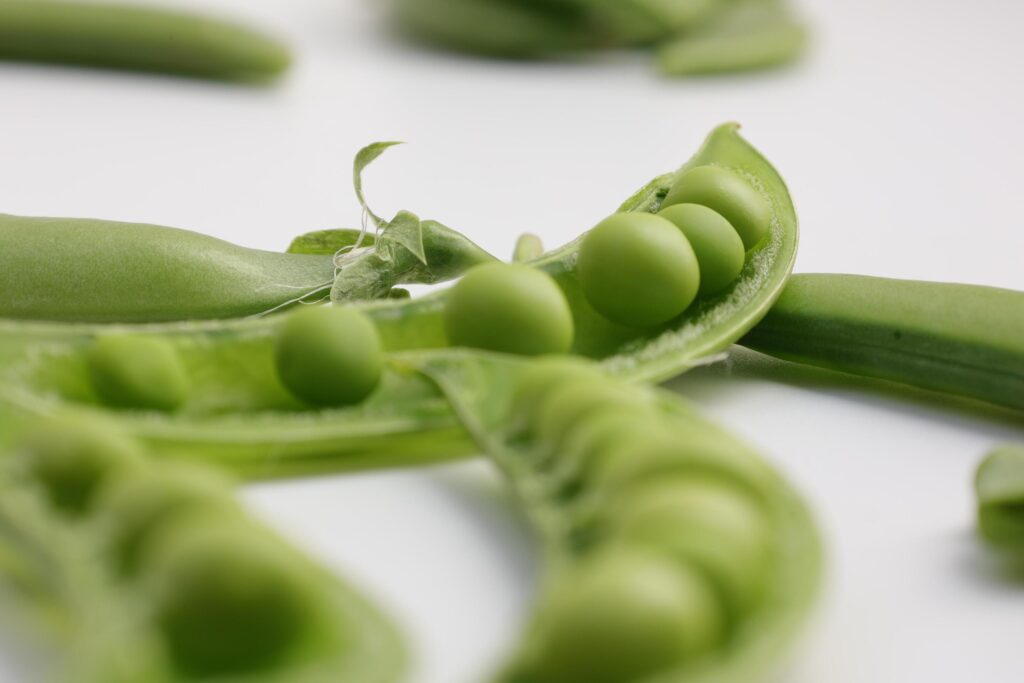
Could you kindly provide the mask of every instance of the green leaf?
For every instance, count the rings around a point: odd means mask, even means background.
[[[333,255],[342,249],[353,248],[357,245],[362,246],[371,246],[375,244],[376,239],[373,233],[354,229],[330,229],[306,233],[293,239],[287,250],[288,253],[299,254],[324,255]]]
[[[384,228],[386,224],[384,220],[372,212],[368,206],[362,191],[362,173],[366,167],[381,155],[387,148],[404,143],[399,141],[385,141],[370,144],[360,150],[354,159],[353,180],[355,192],[360,205],[374,223],[376,228]]]
[[[414,214],[404,210],[398,212],[392,221],[385,226],[378,239],[378,243],[390,242],[405,248],[417,258],[422,264],[428,264],[424,249],[423,236],[423,227],[419,218]]]

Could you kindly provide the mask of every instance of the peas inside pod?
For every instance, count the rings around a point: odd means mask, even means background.
[[[664,324],[687,310],[698,296],[709,297],[726,289],[738,278],[744,266],[745,252],[757,246],[769,231],[772,215],[770,203],[757,189],[735,172],[715,166],[699,166],[680,173],[668,190],[658,214],[618,213],[602,221],[583,238],[579,258],[579,279],[588,303],[601,314],[616,323],[633,327],[650,327]]]
[[[55,634],[62,656],[52,662],[59,679],[95,683],[114,681],[335,680],[395,683],[404,666],[404,650],[390,625],[356,593],[247,515],[234,500],[233,486],[225,477],[201,464],[163,463],[108,422],[60,416],[33,427],[6,447],[0,462],[0,545],[4,560],[1,574],[20,588],[9,597],[40,623],[61,623]]]

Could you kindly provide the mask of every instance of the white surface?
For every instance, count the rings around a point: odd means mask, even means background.
[[[349,177],[352,154],[375,139],[404,139],[414,144],[388,153],[367,175],[367,193],[380,214],[406,208],[461,229],[497,253],[508,254],[519,231],[534,231],[554,247],[589,227],[646,180],[685,161],[714,123],[734,118],[789,181],[803,222],[798,271],[833,271],[976,282],[1024,289],[1022,81],[1024,4],[1011,0],[803,0],[816,25],[814,54],[800,67],[779,73],[677,82],[658,79],[642,56],[611,56],[594,63],[546,65],[482,62],[414,50],[386,37],[372,3],[353,0],[199,1],[277,26],[297,47],[298,66],[279,89],[260,91],[168,79],[24,66],[0,65],[0,211],[129,219],[188,227],[254,246],[281,248],[299,231],[358,223]],[[758,446],[800,484],[818,511],[830,548],[829,584],[817,620],[782,680],[791,683],[1020,681],[1024,588],[996,580],[972,533],[971,473],[980,455],[998,439],[1024,439],[1020,425],[878,393],[862,393],[834,381],[789,372],[783,384],[744,363],[696,371],[673,385]],[[262,486],[247,495],[256,508],[317,554],[361,583],[396,615],[416,646],[415,683],[470,683],[480,680],[514,638],[528,602],[533,570],[528,533],[491,493],[497,483],[481,463],[414,472],[382,473]]]

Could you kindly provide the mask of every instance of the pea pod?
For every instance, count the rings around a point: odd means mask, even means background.
[[[440,385],[483,452],[503,471],[543,540],[545,571],[528,631],[497,679],[504,683],[587,680],[596,683],[629,683],[643,681],[760,681],[789,645],[817,590],[821,562],[818,535],[803,503],[787,483],[745,445],[702,419],[675,395],[660,390],[626,386],[583,364],[553,359],[537,361],[529,367],[503,356],[452,352],[425,360],[420,369]],[[557,419],[568,438],[605,426],[623,411],[631,418],[615,426],[621,437],[609,453],[593,447],[575,453],[544,435],[544,423]],[[583,389],[577,399],[603,392],[604,398],[571,411],[560,410],[574,385]]]
[[[991,544],[1017,555],[1024,553],[1024,448],[1007,444],[991,452],[978,466],[974,482],[978,509],[978,529],[983,538]]]
[[[373,605],[249,517],[234,501],[229,483],[208,468],[153,461],[143,449],[100,422],[57,417],[4,444],[0,472],[0,580],[5,586],[5,615],[19,614],[55,652],[50,662],[56,680],[103,683],[137,681],[176,683],[215,680],[387,683],[398,680],[404,668],[404,649],[395,631]],[[130,547],[132,562],[124,561]],[[58,502],[75,500],[73,507]]]
[[[794,276],[769,315],[740,342],[750,348],[789,360],[894,381],[927,389],[981,400],[1016,410],[1024,410],[1024,294],[1015,291],[963,284],[921,282],[850,275],[803,274]]]
[[[0,420],[72,406],[81,412],[113,415],[125,428],[165,453],[214,460],[246,476],[280,476],[318,471],[426,461],[472,453],[474,446],[435,387],[411,370],[420,360],[450,347],[444,320],[451,289],[412,299],[377,299],[348,302],[373,320],[386,356],[382,378],[368,398],[357,406],[324,408],[304,404],[284,387],[275,368],[274,345],[286,316],[140,325],[71,325],[49,322],[0,321],[0,370],[5,411],[0,411]],[[580,284],[578,265],[581,239],[516,266],[537,268],[553,280],[569,308],[574,329],[571,353],[600,361],[609,371],[631,381],[656,381],[676,375],[722,351],[743,334],[768,310],[786,281],[796,253],[796,217],[785,186],[770,164],[740,137],[733,123],[715,129],[699,152],[680,171],[660,176],[623,203],[620,213],[656,213],[677,180],[684,182],[690,169],[713,166],[750,189],[767,208],[763,237],[746,253],[741,272],[732,284],[712,295],[702,296],[675,317],[651,328],[616,324],[592,308]],[[113,409],[97,393],[84,360],[100,335],[158,336],[176,351],[189,388],[174,411]],[[429,252],[428,221],[394,220],[380,233],[370,257],[390,268],[401,262],[422,262],[415,254],[418,235]],[[426,260],[451,265],[447,273],[463,269],[468,262],[485,260],[467,240],[453,238],[444,244],[454,244],[467,258]],[[379,247],[390,229],[403,231],[389,241],[406,256],[381,260]],[[320,235],[301,242],[310,249],[330,249],[337,242]],[[367,276],[352,285],[383,291],[379,278]]]
[[[1,0],[0,5],[0,58],[158,72],[236,81],[265,81],[276,77],[288,67],[291,59],[286,48],[268,36],[235,24],[176,11],[101,2],[81,2],[58,0]]]
[[[741,71],[777,66],[797,59],[806,44],[804,29],[781,0],[395,0],[391,3],[396,22],[405,32],[421,40],[450,49],[505,57],[540,58],[616,46],[654,44],[658,62],[664,74],[676,76]]]

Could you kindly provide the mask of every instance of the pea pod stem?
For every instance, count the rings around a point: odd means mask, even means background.
[[[243,82],[266,82],[276,77],[289,67],[290,55],[283,45],[266,35],[233,23],[171,10],[102,2],[54,0],[0,0],[0,59],[81,65],[127,70],[148,71]]]
[[[1024,409],[1024,293],[974,285],[910,281],[852,275],[804,274],[793,277],[771,311],[740,343],[755,350],[792,361],[903,383],[921,388],[976,399],[1020,411]]]

